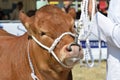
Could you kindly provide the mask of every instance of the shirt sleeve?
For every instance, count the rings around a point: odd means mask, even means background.
[[[107,41],[108,43],[109,41],[109,44],[113,45],[111,46],[116,46],[120,48],[120,24],[113,23],[110,19],[110,18],[107,17],[103,15],[99,12],[97,12],[95,16],[96,22],[96,23],[99,27],[101,31],[104,35]]]

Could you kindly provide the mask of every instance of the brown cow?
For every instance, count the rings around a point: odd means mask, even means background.
[[[13,36],[11,37],[8,33],[8,36],[5,36],[4,33],[0,32],[1,35],[4,34],[2,35],[4,36],[0,36],[0,80],[72,80],[72,75],[71,70],[74,65],[82,58],[83,58],[83,52],[80,46],[73,44],[75,45],[71,45],[71,44],[74,40],[72,32],[74,32],[73,25],[74,27],[74,20],[72,16],[71,15],[71,10],[69,14],[62,11],[62,10],[54,6],[47,5],[47,6],[42,7],[41,9],[37,11],[35,15],[31,17],[26,16],[25,14],[21,12],[20,15],[20,17],[21,21],[27,30],[27,34],[26,32],[24,35],[17,37],[18,36]],[[52,44],[52,48],[51,46]]]

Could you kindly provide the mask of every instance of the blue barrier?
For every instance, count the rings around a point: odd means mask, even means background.
[[[98,45],[99,41],[98,43],[98,40],[90,40],[90,44],[91,48],[99,48]],[[107,46],[106,42],[102,41],[101,42],[101,48],[107,48]],[[83,41],[80,41],[83,48],[86,48],[86,41],[82,40]]]

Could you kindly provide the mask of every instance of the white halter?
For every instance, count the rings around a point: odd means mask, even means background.
[[[56,39],[55,40],[51,46],[50,48],[44,45],[33,36],[32,35],[33,40],[43,48],[47,50],[48,52],[52,54],[55,59],[64,67],[67,68],[71,68],[73,66],[68,66],[62,63],[58,58],[54,52],[55,51],[53,51],[62,38],[63,37],[66,35],[70,35],[74,37],[75,37],[75,34],[74,34],[70,32],[66,32],[64,33],[59,37]]]
[[[75,37],[75,34],[74,34],[70,32],[66,32],[62,34],[62,35],[55,39],[55,40],[51,46],[50,48],[44,45],[33,36],[32,37],[33,40],[40,46],[45,49],[50,53],[53,55],[53,56],[63,67],[68,68],[72,68],[72,66],[65,65],[63,62],[62,64],[62,62],[56,55],[53,50],[54,50],[57,45],[60,41],[65,35],[72,35],[70,36]],[[28,53],[28,58],[30,67],[32,71],[31,75],[33,79],[34,80],[39,80],[35,74],[34,68],[32,62],[30,58],[29,51],[29,41],[28,44],[28,51],[27,49]]]

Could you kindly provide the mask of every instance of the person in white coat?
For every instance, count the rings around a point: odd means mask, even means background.
[[[107,56],[107,75],[106,80],[120,80],[120,0],[110,0],[109,5],[108,11],[108,15],[107,17],[103,15],[99,12],[96,12],[95,17],[97,25],[100,30],[104,36],[107,43],[107,50],[108,48],[107,53],[108,51]],[[89,13],[91,13],[91,5],[89,5]]]

